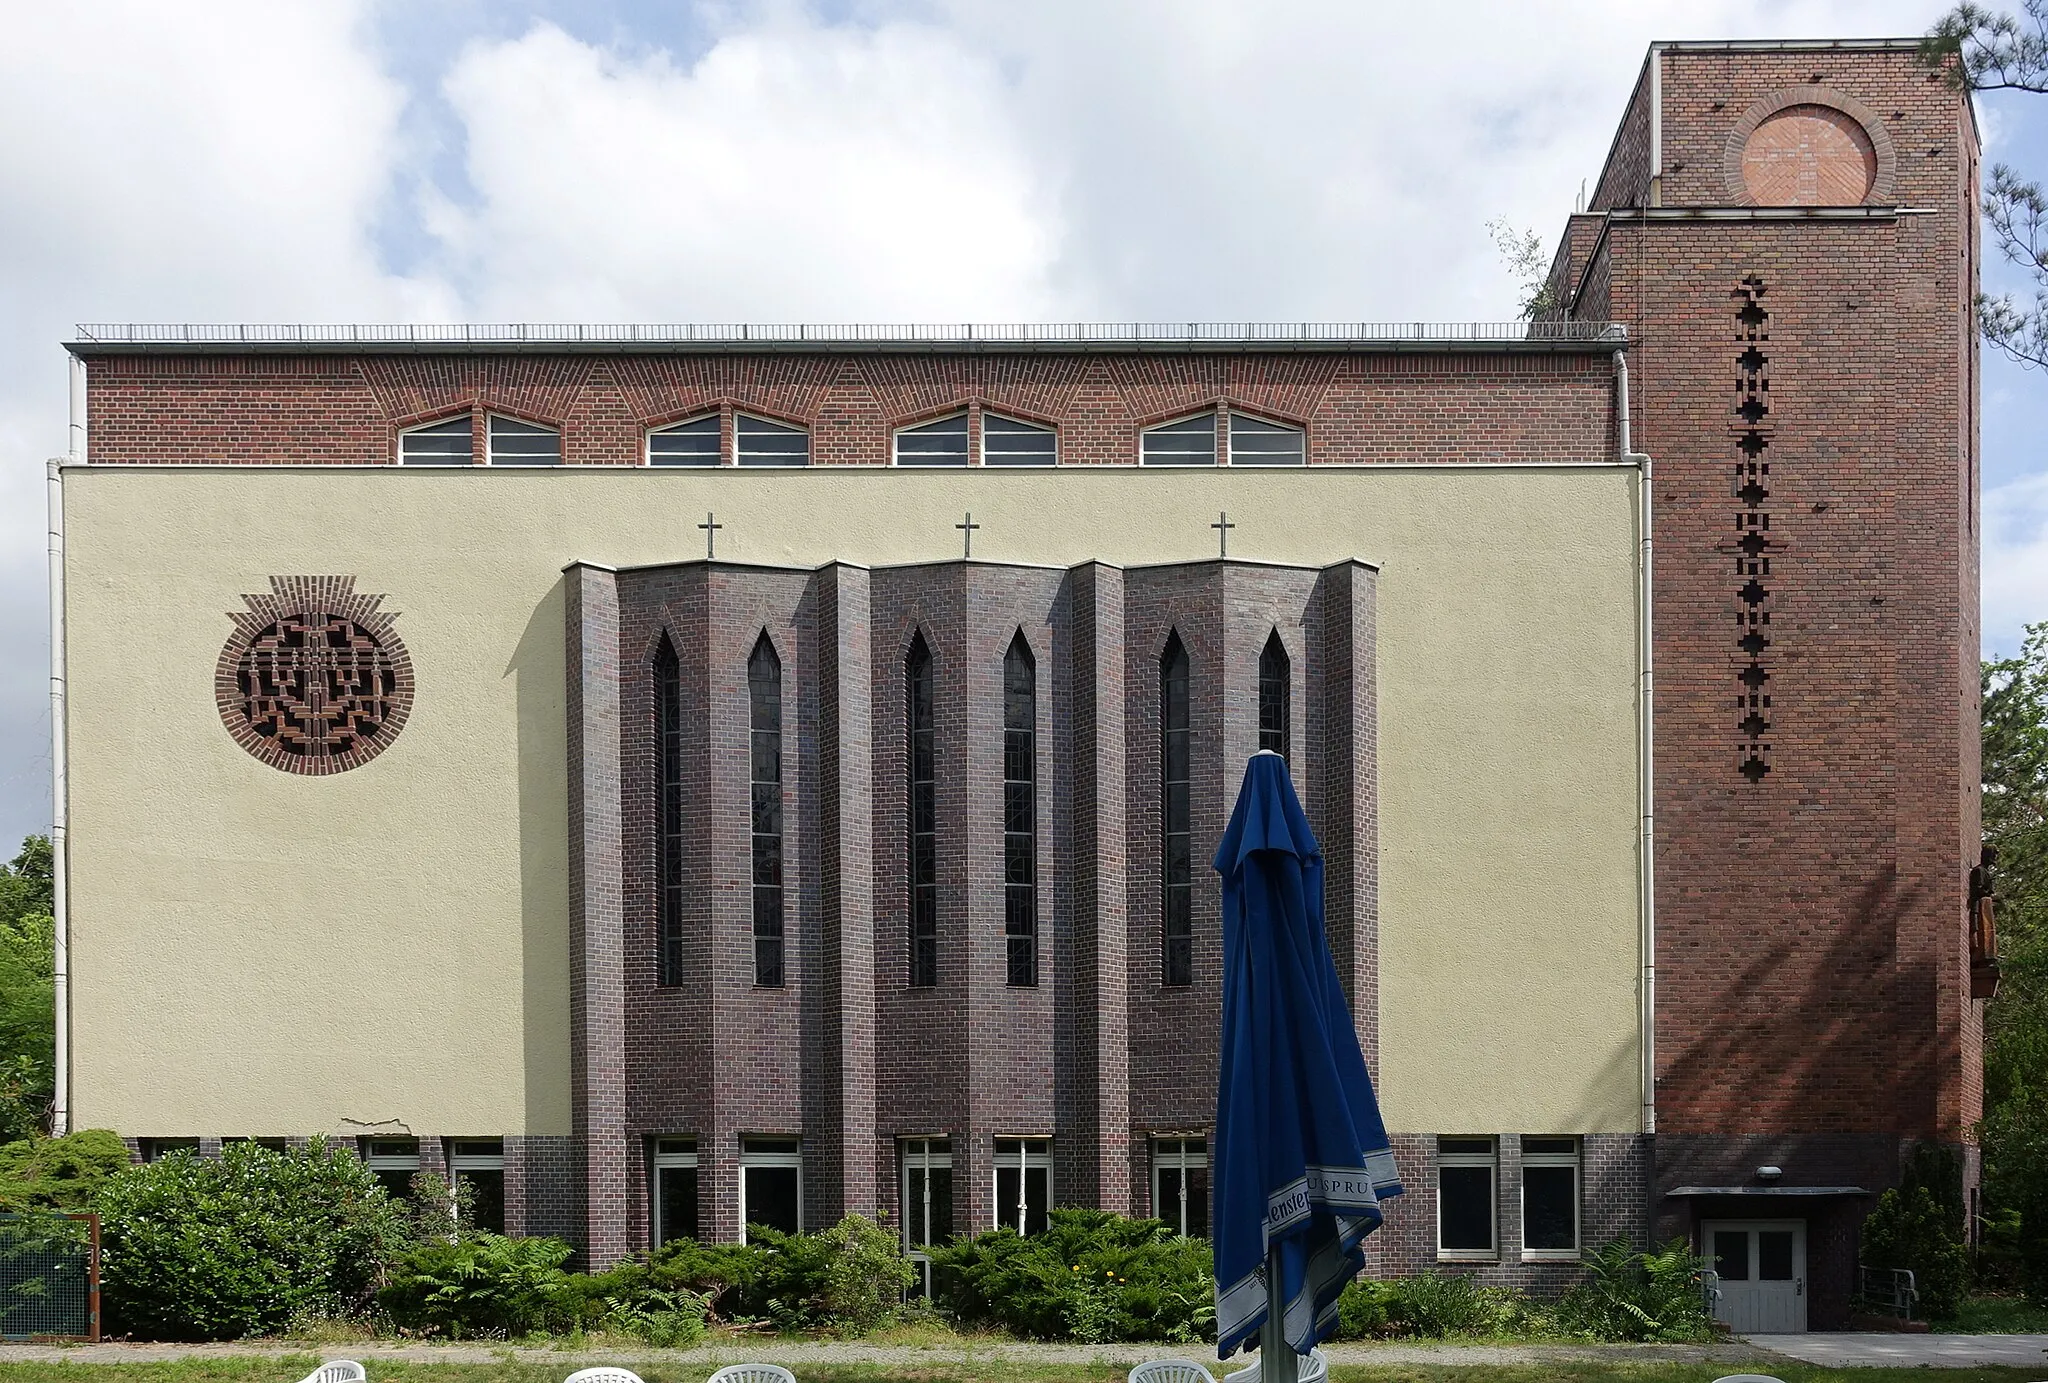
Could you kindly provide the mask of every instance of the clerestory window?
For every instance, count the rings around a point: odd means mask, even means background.
[[[1229,455],[1232,466],[1296,466],[1305,464],[1305,431],[1299,427],[1270,421],[1233,411],[1229,418]]]
[[[1217,415],[1212,411],[1146,429],[1141,437],[1141,460],[1143,464],[1155,466],[1213,466],[1217,459]]]
[[[472,419],[467,413],[460,416],[406,430],[400,436],[400,464],[423,466],[472,465],[474,458]]]
[[[745,414],[735,416],[736,463],[741,466],[774,467],[807,466],[810,461],[810,437],[805,429]]]
[[[656,792],[657,981],[662,986],[678,986],[683,982],[682,943],[685,781],[684,777],[680,666],[673,647],[664,634],[654,661],[653,676],[655,696]]]
[[[648,462],[654,466],[715,466],[720,463],[722,442],[719,414],[714,413],[648,432],[647,436]]]
[[[494,466],[554,466],[562,463],[561,435],[558,430],[492,414],[488,424],[489,463]]]
[[[1291,662],[1276,628],[1270,635],[1261,656],[1259,668],[1259,749],[1272,751],[1287,759],[1290,755]]]
[[[1161,791],[1163,915],[1162,936],[1162,983],[1171,986],[1192,984],[1192,845],[1189,674],[1189,657],[1176,631],[1170,634],[1161,661]]]
[[[898,431],[895,435],[895,463],[907,467],[963,467],[968,464],[969,442],[967,413],[961,412],[948,417]]]
[[[982,460],[986,466],[1051,466],[1057,462],[1057,438],[1053,428],[985,411],[982,416]]]

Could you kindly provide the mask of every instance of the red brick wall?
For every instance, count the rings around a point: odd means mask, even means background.
[[[973,404],[1057,425],[1064,464],[1134,464],[1140,427],[1225,403],[1303,424],[1312,462],[1596,459],[1610,455],[1611,365],[1606,353],[1562,354],[1136,354],[609,355],[99,356],[89,360],[89,447],[94,463],[386,464],[394,460],[401,427],[465,411],[481,414],[494,410],[562,428],[566,463],[640,465],[645,429],[713,410],[744,410],[809,426],[819,464],[887,464],[894,428]]]
[[[1974,140],[1959,99],[1908,52],[1672,52],[1665,57],[1663,214],[1609,225],[1611,316],[1631,326],[1634,444],[1655,456],[1660,1132],[1881,1132],[1960,1139],[1981,1110],[1980,1013],[1968,998],[1962,891],[1976,836],[1975,353],[1967,307],[1975,287]],[[1864,220],[1687,219],[1675,206],[1730,204],[1724,161],[1730,128],[1776,91],[1818,82],[1878,116],[1897,154],[1897,200],[1929,212]],[[1771,525],[1768,775],[1753,784],[1737,771],[1748,743],[1737,727],[1739,587],[1732,544],[1737,513],[1736,289],[1753,276],[1769,311],[1768,511]]]

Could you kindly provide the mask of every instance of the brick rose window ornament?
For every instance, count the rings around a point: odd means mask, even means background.
[[[216,700],[224,723],[236,742],[261,761],[287,772],[316,775],[342,772],[370,761],[396,738],[407,719],[415,689],[409,655],[393,628],[396,614],[378,609],[384,596],[356,594],[349,576],[272,576],[270,594],[244,596],[248,609],[229,615],[235,630],[222,650],[216,672]]]

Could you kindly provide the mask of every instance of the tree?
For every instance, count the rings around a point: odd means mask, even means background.
[[[54,1094],[54,909],[51,842],[44,836],[30,836],[11,865],[0,867],[0,1142],[12,1141],[46,1129]]]
[[[1995,165],[1983,194],[1983,214],[2002,256],[2029,274],[2036,285],[2032,304],[2016,302],[2012,295],[1978,295],[1979,325],[1985,337],[2021,365],[2048,367],[2048,202],[2038,185],[2002,163]],[[1941,69],[1958,89],[1969,91],[2014,91],[2048,94],[2048,0],[2023,0],[2025,19],[1989,10],[1964,0],[1940,20],[1923,42],[1922,58]]]
[[[1982,670],[1983,838],[1997,853],[1996,919],[2001,963],[2001,988],[1986,1010],[1985,1115],[1981,1130],[1987,1197],[1994,1208],[2019,1212],[2018,1270],[2030,1297],[2048,1305],[2048,621],[2029,626],[2018,657],[1986,662]]]
[[[1521,297],[1517,313],[1524,320],[1533,320],[1557,306],[1555,289],[1550,281],[1551,258],[1544,252],[1542,236],[1533,229],[1521,230],[1502,218],[1487,222],[1485,226],[1507,268],[1517,279]]]

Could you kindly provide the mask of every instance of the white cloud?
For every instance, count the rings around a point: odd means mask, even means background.
[[[2028,624],[2048,621],[2048,472],[2039,472],[1986,490],[1984,497],[1982,596],[1982,620],[1987,650],[2010,655],[2017,650],[2022,629]]]
[[[466,130],[474,208],[441,207],[433,218],[481,315],[550,320],[961,320],[1053,314],[1044,272],[1059,237],[1057,210],[1019,154],[1001,83],[990,62],[941,30],[903,23],[857,30],[778,19],[722,37],[693,67],[680,68],[663,52],[631,57],[591,47],[546,24],[513,41],[471,46],[446,78],[445,91]]]

